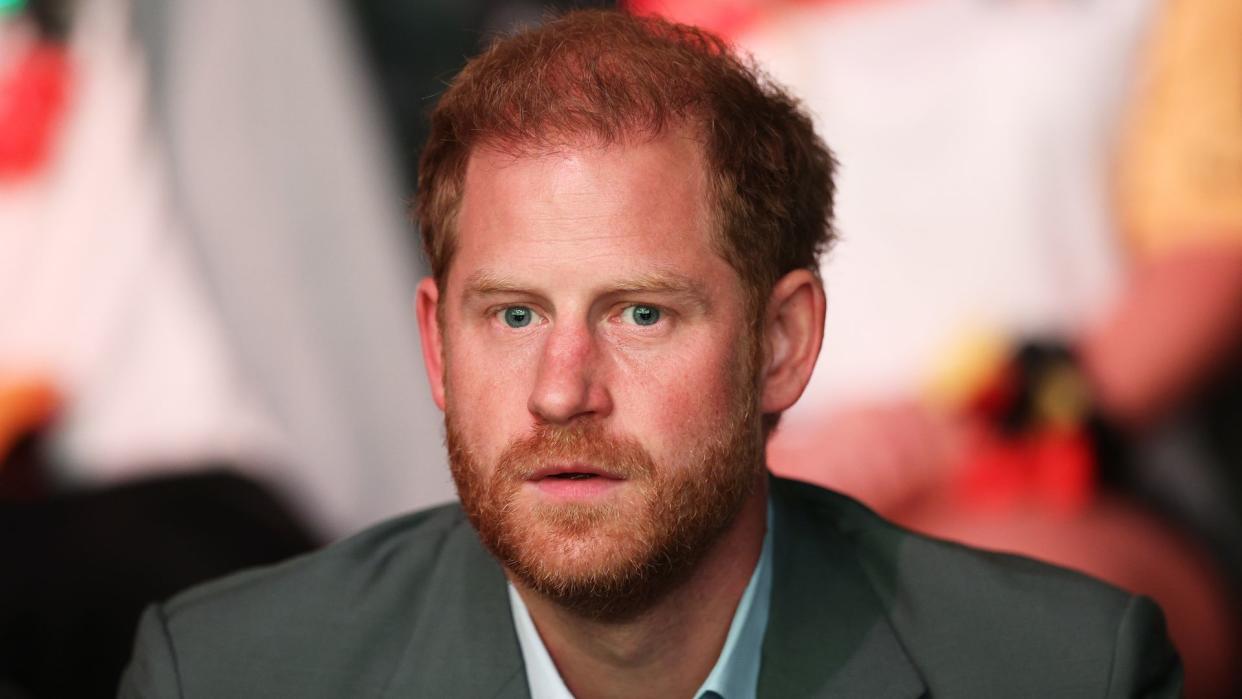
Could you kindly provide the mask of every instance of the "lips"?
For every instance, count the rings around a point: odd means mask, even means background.
[[[608,498],[613,497],[627,482],[622,476],[588,464],[576,463],[551,465],[538,470],[532,474],[527,483],[540,497],[552,502],[585,504],[602,502]]]
[[[546,479],[555,480],[578,480],[599,479],[619,481],[625,479],[621,476],[588,464],[574,463],[572,464],[561,464],[549,466],[538,470],[530,476],[528,480],[538,482]]]

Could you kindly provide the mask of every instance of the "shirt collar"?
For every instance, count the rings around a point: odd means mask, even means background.
[[[722,651],[707,678],[693,696],[699,698],[717,696],[723,699],[755,699],[760,667],[761,650],[768,620],[771,592],[772,506],[768,502],[767,527],[759,560],[735,611]],[[533,623],[528,610],[515,588],[509,583],[508,590],[512,615],[525,666],[531,697],[535,699],[574,699],[555,666]]]

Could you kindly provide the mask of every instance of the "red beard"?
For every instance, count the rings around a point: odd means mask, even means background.
[[[686,452],[686,463],[658,465],[636,439],[607,434],[600,422],[582,421],[563,427],[543,425],[507,447],[492,470],[477,462],[463,437],[451,408],[446,414],[447,442],[452,472],[463,507],[485,545],[517,581],[578,614],[601,620],[628,619],[651,607],[688,575],[733,521],[763,473],[763,430],[756,416],[757,398],[753,389],[744,392],[731,414],[705,439]],[[604,503],[533,503],[518,496],[530,476],[549,463],[587,463],[626,480],[623,492]]]

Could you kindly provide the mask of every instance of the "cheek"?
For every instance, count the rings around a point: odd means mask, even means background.
[[[529,418],[527,407],[531,389],[531,360],[526,349],[508,347],[502,351],[483,339],[460,333],[450,340],[452,352],[446,352],[445,371],[445,397],[447,409],[460,418],[455,422],[461,434],[478,458],[486,463],[493,463],[508,444],[528,428]]]
[[[614,398],[623,428],[644,442],[652,451],[668,457],[681,453],[719,428],[726,419],[736,398],[735,358],[728,342],[715,342],[702,345],[709,348],[696,350],[696,345],[687,344],[675,352],[652,352],[628,356],[617,362],[617,372],[612,383]]]

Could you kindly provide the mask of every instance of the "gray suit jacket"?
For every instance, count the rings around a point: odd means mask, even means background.
[[[759,692],[760,697],[1088,697],[1177,696],[1181,682],[1180,663],[1166,637],[1161,611],[1151,602],[1071,572],[1016,557],[986,553],[905,532],[843,496],[795,482],[773,479],[774,575],[769,625],[764,640]],[[526,697],[528,688],[500,566],[487,554],[458,506],[449,505],[393,520],[325,550],[270,568],[247,572],[199,587],[145,612],[132,661],[122,682],[121,697]]]

